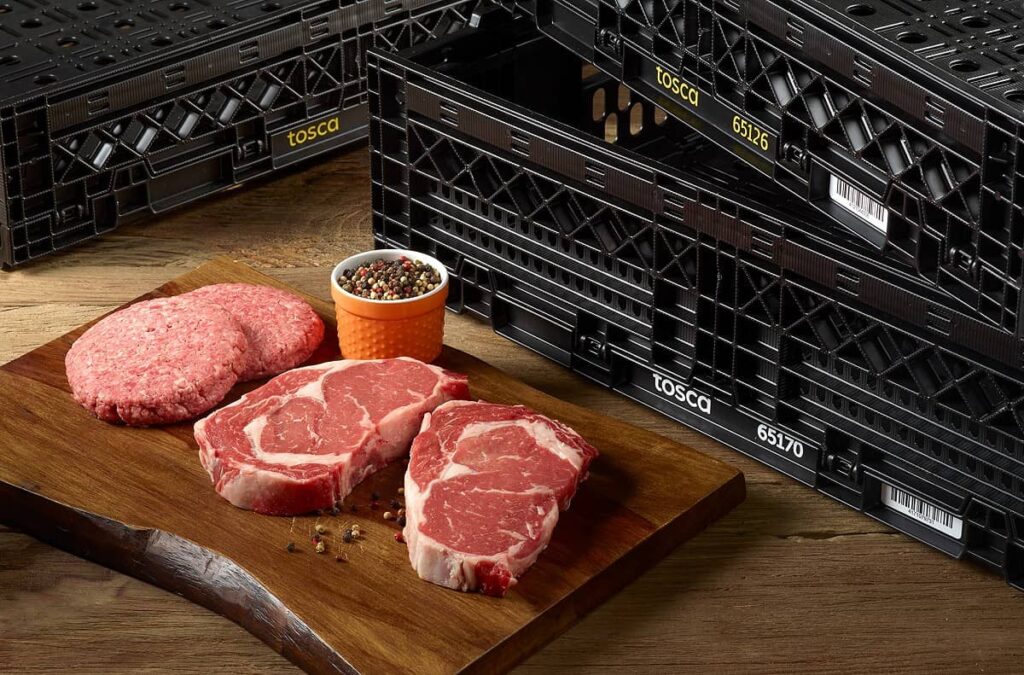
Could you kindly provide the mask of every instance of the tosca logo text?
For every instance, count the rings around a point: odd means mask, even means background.
[[[331,118],[322,120],[306,127],[287,132],[288,147],[292,148],[299,147],[303,145],[334,134],[340,132],[340,118],[336,116]]]
[[[694,108],[699,107],[700,91],[688,84],[677,76],[671,73],[660,66],[656,66],[656,78],[659,85],[669,92]]]
[[[655,373],[653,376],[655,387],[662,394],[701,412],[708,416],[711,412],[712,402],[710,397]]]

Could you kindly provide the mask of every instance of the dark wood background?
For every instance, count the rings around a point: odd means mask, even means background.
[[[755,672],[832,671],[1020,672],[1024,648],[1021,632],[1024,597],[987,572],[950,559],[866,517],[857,514],[686,428],[596,387],[498,337],[474,320],[449,316],[454,345],[511,372],[543,391],[624,419],[693,446],[741,468],[747,476],[748,500],[715,526],[684,547],[520,667],[522,672]],[[145,226],[132,226],[78,249],[0,277],[0,363],[19,355],[219,254],[242,261],[326,299],[325,274],[336,261],[371,244],[366,150],[357,150],[258,186],[245,188]],[[0,526],[0,670],[19,672],[62,670],[85,672],[286,672],[294,667],[241,628],[174,595],[61,552]]]

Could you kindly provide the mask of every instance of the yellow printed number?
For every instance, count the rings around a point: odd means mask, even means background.
[[[732,126],[734,133],[764,151],[768,151],[770,138],[767,132],[736,115],[733,117]]]

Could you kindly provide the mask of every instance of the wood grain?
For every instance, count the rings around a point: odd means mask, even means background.
[[[590,384],[526,350],[493,335],[488,326],[465,317],[448,316],[452,345],[487,360],[536,388],[669,437],[736,465],[747,476],[748,498],[736,510],[680,549],[516,669],[518,673],[843,672],[1019,672],[1024,650],[1017,628],[1024,617],[1024,598],[990,573],[951,559],[842,506],[685,427]],[[0,275],[0,362],[11,359],[217,254],[226,254],[323,298],[324,267],[371,244],[366,151],[345,155],[168,216],[155,223],[123,229],[93,243],[28,268]],[[295,670],[288,662],[237,625],[182,598],[58,550],[18,532],[0,527],[0,660],[10,672],[78,672],[275,673]]]
[[[0,367],[0,439],[0,495],[0,519],[52,544],[180,594],[229,618],[311,673],[492,672],[508,669],[583,616],[669,552],[735,507],[745,496],[742,475],[730,466],[649,432],[548,396],[463,352],[447,348],[437,363],[469,376],[472,397],[500,403],[522,403],[578,429],[602,453],[543,556],[504,600],[451,592],[417,580],[409,565],[407,551],[391,536],[399,531],[369,504],[372,491],[394,499],[405,469],[399,462],[363,482],[346,501],[360,511],[296,518],[271,518],[236,509],[216,495],[199,463],[190,423],[138,430],[95,421],[71,399],[63,371],[64,355],[85,325]],[[285,286],[245,266],[220,257],[166,283],[142,298],[184,293],[209,284],[235,282]],[[338,358],[331,304],[308,297],[327,324],[328,336],[314,361]],[[315,523],[327,526],[328,555],[315,555],[310,540]],[[357,544],[342,543],[340,531],[357,521],[367,533]],[[230,392],[229,402],[255,385],[251,382]],[[297,542],[296,552],[285,551],[287,541]]]

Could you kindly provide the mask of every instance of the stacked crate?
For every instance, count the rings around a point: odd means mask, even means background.
[[[1024,85],[1017,70],[1019,3],[851,3],[743,0],[530,0],[479,11],[470,29],[395,55],[370,50],[370,101],[375,232],[380,245],[423,249],[445,262],[455,281],[450,306],[489,319],[496,331],[594,380],[686,423],[859,510],[954,556],[977,560],[1024,586],[1024,344],[1018,319],[1024,238],[1018,154]]]
[[[132,220],[162,212],[366,138],[365,50],[372,44],[395,51],[465,26],[479,0],[280,0],[273,2],[190,0],[145,0],[131,3],[115,0],[38,2],[17,0],[0,4],[0,266],[11,267],[85,241]]]

